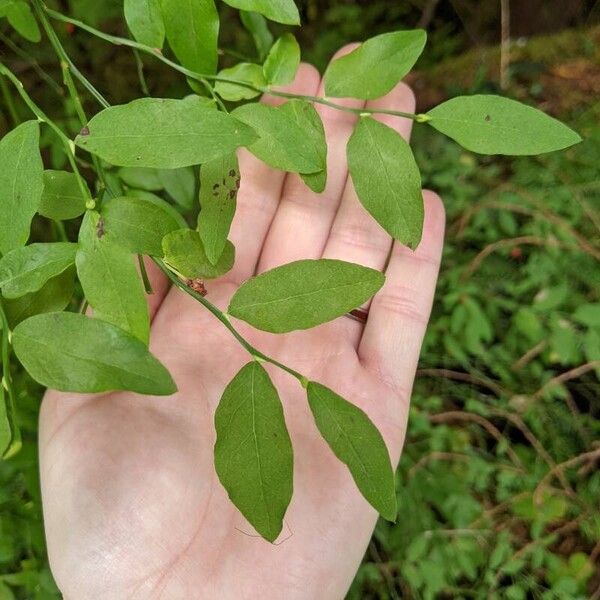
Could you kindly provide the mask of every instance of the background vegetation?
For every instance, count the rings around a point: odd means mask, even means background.
[[[380,522],[350,593],[350,598],[544,598],[600,598],[600,414],[600,210],[600,102],[600,36],[598,3],[581,0],[512,2],[510,66],[500,74],[500,3],[493,0],[412,0],[407,2],[308,0],[302,3],[306,26],[300,33],[305,58],[323,69],[329,56],[343,43],[397,28],[425,26],[431,42],[412,79],[422,109],[450,94],[498,90],[501,75],[509,86],[503,93],[533,103],[565,120],[585,137],[585,142],[569,151],[540,157],[508,160],[475,156],[426,128],[416,128],[414,144],[426,184],[443,195],[448,213],[448,235],[437,299],[415,386],[408,438],[398,474],[400,515],[396,526]],[[37,414],[42,390],[21,372],[14,372],[25,442],[21,453],[0,464],[0,600],[16,598],[59,599],[46,563],[37,472]],[[0,54],[23,79],[38,102],[62,125],[78,130],[73,108],[61,88],[59,71],[46,42],[36,45],[23,42],[0,20]],[[114,104],[141,95],[134,55],[91,39],[85,34],[65,27],[61,34],[77,64]],[[119,0],[73,0],[54,4],[61,9],[107,31],[125,34]],[[185,94],[185,82],[148,60],[144,70],[153,95]],[[224,31],[224,45],[250,55],[253,45],[232,11]],[[0,99],[0,135],[11,123],[11,109],[4,91]],[[48,165],[59,168],[62,156],[49,134],[45,154]],[[58,233],[36,226],[34,236],[48,240]]]

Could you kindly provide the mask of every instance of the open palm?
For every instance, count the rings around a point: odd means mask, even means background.
[[[168,285],[156,269],[150,269],[155,293],[149,297],[152,320],[151,350],[171,371],[179,390],[171,397],[146,397],[130,393],[79,395],[48,392],[42,406],[40,433],[42,489],[50,562],[59,586],[67,600],[250,598],[342,598],[348,589],[378,517],[359,493],[347,469],[334,456],[318,432],[307,405],[305,393],[296,380],[275,369],[268,369],[281,396],[294,449],[294,493],[278,543],[270,544],[259,537],[230,502],[213,467],[214,412],[224,388],[249,357],[226,329],[195,300]],[[441,202],[431,193],[425,192],[426,217],[422,244],[415,253],[393,242],[359,204],[347,174],[344,148],[358,116],[319,106],[329,145],[328,185],[324,195],[312,194],[298,177],[274,171],[244,152],[240,156],[242,183],[231,238],[237,249],[236,265],[226,277],[208,284],[209,299],[223,309],[240,282],[254,274],[297,259],[326,257],[342,259],[386,271],[387,282],[373,301],[366,326],[345,317],[312,330],[277,336],[239,326],[252,345],[332,389],[365,410],[384,436],[393,461],[398,462],[403,442],[411,388],[436,281],[445,221]],[[368,105],[412,112],[415,100],[407,86],[401,83],[392,93]],[[290,91],[308,95],[323,95],[316,69],[303,64]],[[410,121],[386,116],[383,121],[408,137]],[[359,101],[347,101],[349,106],[360,107]]]

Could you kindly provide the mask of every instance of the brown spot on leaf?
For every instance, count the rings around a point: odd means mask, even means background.
[[[80,131],[80,135],[83,136],[88,136],[90,133],[90,131],[88,127],[83,127]]]
[[[491,119],[490,115],[486,115],[485,117],[485,121],[487,122],[491,121]]]
[[[105,225],[104,220],[100,217],[96,226],[96,234],[98,239],[101,239],[105,234]]]

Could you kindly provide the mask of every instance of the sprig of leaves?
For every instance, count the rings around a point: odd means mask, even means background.
[[[219,71],[219,16],[214,0],[124,0],[124,17],[135,40],[108,35],[34,1],[34,7],[60,59],[67,86],[83,126],[74,142],[40,110],[14,74],[0,62],[0,76],[8,77],[37,120],[24,122],[0,140],[0,279],[4,381],[10,390],[7,368],[10,326],[15,354],[30,375],[43,385],[74,393],[119,390],[158,395],[175,393],[176,387],[165,367],[148,350],[149,320],[142,282],[135,266],[134,254],[144,275],[142,255],[150,256],[174,284],[208,309],[249,353],[251,359],[226,388],[216,413],[215,468],[233,502],[266,540],[276,540],[292,495],[293,453],[280,398],[262,363],[270,363],[296,378],[305,390],[317,427],[337,457],[346,464],[364,498],[387,519],[396,519],[394,473],[384,440],[366,414],[352,403],[252,346],[231,323],[235,317],[267,332],[280,333],[315,327],[339,317],[368,301],[383,286],[384,275],[369,268],[336,260],[302,260],[282,266],[245,281],[233,296],[225,314],[202,295],[202,281],[224,275],[234,266],[235,248],[228,238],[241,182],[236,152],[242,146],[273,168],[299,174],[311,191],[324,192],[327,180],[327,141],[316,104],[361,114],[347,147],[348,166],[357,195],[368,212],[396,241],[416,249],[422,236],[423,218],[420,175],[408,143],[396,132],[376,119],[378,114],[389,114],[427,124],[470,150],[490,154],[534,154],[562,149],[580,141],[578,135],[560,122],[512,99],[481,95],[451,99],[423,115],[381,108],[352,108],[330,100],[341,96],[371,101],[390,92],[417,62],[426,42],[425,31],[394,31],[371,38],[331,64],[324,76],[326,97],[305,96],[276,89],[293,81],[300,63],[300,49],[293,33],[285,32],[274,43],[266,19],[297,26],[301,18],[293,0],[225,0],[241,12],[242,21],[254,38],[259,62],[247,60]],[[113,107],[74,66],[48,22],[49,17],[74,25],[105,40],[151,55],[187,77],[192,94],[180,99],[147,97]],[[77,242],[27,244],[34,214],[59,222],[83,216]],[[45,171],[39,149],[39,123],[48,125],[63,145],[72,171]],[[35,19],[25,1],[0,0],[0,11],[21,34],[33,41],[40,36]],[[0,409],[0,450],[19,447],[11,393]],[[99,183],[92,196],[75,159],[76,149],[90,153]],[[104,108],[87,122],[71,73]],[[75,271],[92,314],[61,312],[71,300]],[[286,100],[278,106],[248,101],[266,92]],[[200,209],[196,230],[189,227],[195,209]]]

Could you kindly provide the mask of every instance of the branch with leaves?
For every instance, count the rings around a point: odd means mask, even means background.
[[[123,390],[152,395],[171,395],[178,389],[167,369],[148,350],[150,322],[145,295],[150,289],[142,257],[149,256],[174,285],[204,306],[248,352],[249,360],[224,390],[216,415],[215,469],[233,502],[261,535],[270,542],[278,537],[292,493],[293,453],[279,395],[263,365],[267,362],[293,376],[304,389],[317,427],[337,457],[347,465],[361,494],[388,520],[396,519],[395,476],[383,437],[363,411],[334,392],[257,349],[241,335],[233,323],[239,319],[260,330],[277,334],[308,329],[341,317],[367,302],[382,286],[386,277],[378,271],[339,260],[301,260],[272,269],[241,284],[224,313],[205,297],[204,282],[225,275],[235,263],[235,248],[228,238],[241,181],[236,151],[243,147],[272,168],[299,175],[310,190],[321,194],[327,185],[327,146],[323,124],[315,104],[361,115],[346,148],[351,180],[365,209],[393,239],[413,249],[420,245],[424,214],[420,173],[408,143],[394,130],[372,117],[377,114],[393,115],[433,127],[471,151],[486,154],[537,154],[566,148],[580,141],[579,136],[560,122],[531,107],[504,97],[481,95],[454,98],[421,115],[388,109],[347,108],[336,99],[349,97],[364,101],[384,97],[411,70],[425,47],[426,33],[420,30],[390,32],[369,39],[348,54],[333,61],[324,76],[325,97],[299,95],[279,89],[294,80],[301,61],[301,49],[290,30],[273,43],[266,19],[286,25],[299,25],[300,18],[293,0],[228,0],[254,38],[259,59],[219,70],[219,14],[214,0],[124,0],[124,17],[134,39],[113,36],[51,9],[40,0],[0,3],[0,12],[21,35],[34,42],[41,38],[38,19],[53,48],[82,128],[73,141],[36,105],[12,70],[0,63],[0,75],[14,87],[34,118],[19,124],[0,140],[0,276],[4,381],[0,426],[0,452],[16,452],[19,438],[8,366],[10,347],[28,373],[42,385],[63,391],[89,393]],[[146,89],[140,55],[150,55],[186,77],[191,92],[181,99],[145,97],[113,107],[70,59],[51,21],[65,22],[109,43],[133,49],[142,87]],[[78,240],[28,244],[32,219],[37,214],[61,227],[64,220],[79,220]],[[40,151],[40,125],[49,127],[62,144],[72,171],[45,170]],[[77,278],[93,315],[67,311]],[[89,120],[76,83],[103,108]],[[78,167],[83,152],[90,156],[92,194]],[[287,100],[275,107],[252,101],[263,93]],[[190,217],[200,210],[196,225],[189,227]]]

